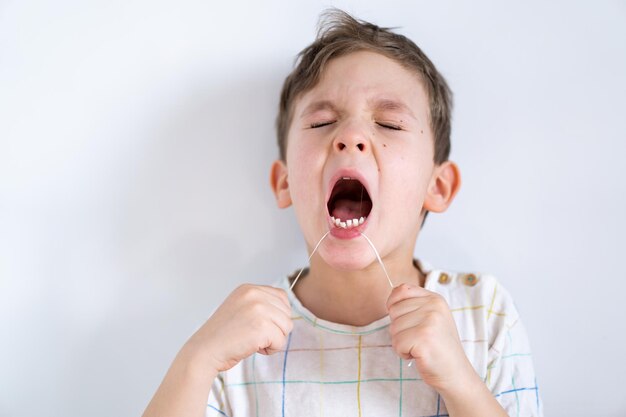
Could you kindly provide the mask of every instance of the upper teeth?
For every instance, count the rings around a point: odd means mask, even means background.
[[[331,215],[331,219],[332,223],[334,223],[336,227],[344,228],[345,229],[349,229],[363,224],[366,219],[366,217],[361,217],[358,219],[356,218],[343,221],[341,219],[332,217]]]

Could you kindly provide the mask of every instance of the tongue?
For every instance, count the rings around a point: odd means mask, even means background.
[[[341,219],[343,221],[350,219],[358,219],[362,216],[361,211],[364,205],[362,202],[345,199],[340,199],[336,201],[335,200],[333,212],[331,214],[333,217]]]

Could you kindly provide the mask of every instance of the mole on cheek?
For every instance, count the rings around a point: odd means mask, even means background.
[[[384,144],[383,143],[383,147],[386,147],[388,145]]]
[[[420,130],[420,133],[423,134],[423,130]]]

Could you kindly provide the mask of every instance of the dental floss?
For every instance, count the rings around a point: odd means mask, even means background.
[[[366,240],[373,250],[378,261],[381,266],[391,288],[393,289],[394,287],[382,260],[377,250],[374,245],[368,237],[362,232],[359,233],[363,236]],[[329,235],[330,231],[329,229],[322,237],[318,242],[311,253],[308,258],[309,263],[314,254],[317,250],[324,239]],[[294,281],[290,287],[290,291],[292,290],[301,275],[303,270],[307,267],[303,267],[299,272]],[[413,359],[408,363],[408,367],[412,367]]]
[[[378,261],[381,266],[391,288],[394,288],[393,284],[383,263],[377,250],[371,241],[364,233],[360,232],[361,236],[363,236],[369,244],[373,250]],[[308,263],[322,242],[328,235],[330,231],[326,232],[318,242],[311,253],[308,258]],[[303,271],[307,267],[303,267],[299,272],[294,281],[290,287],[290,290],[292,290]]]
[[[311,253],[308,259],[309,263],[313,255],[317,250],[323,240],[327,237],[330,232],[330,231],[326,232],[318,242]],[[303,267],[299,272],[295,279],[290,288],[290,292],[292,290],[303,271],[306,267]]]
[[[364,233],[360,232],[360,233],[367,241],[372,248],[375,254],[377,259],[381,266],[389,283],[389,284],[392,289],[394,288],[393,284],[381,259],[379,254],[375,247],[371,241]]]

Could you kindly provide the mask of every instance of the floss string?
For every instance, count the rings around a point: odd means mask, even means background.
[[[392,282],[382,261],[378,252],[375,247],[371,241],[365,234],[361,232],[361,236],[363,236],[367,241],[373,250],[379,263],[380,264],[387,279],[391,288],[393,289],[394,287]]]
[[[394,287],[382,260],[377,250],[374,245],[371,241],[364,233],[360,232],[361,236],[363,236],[366,240],[373,250],[378,261],[381,266],[391,288],[393,289]],[[311,253],[308,258],[308,263],[319,247],[323,240],[327,237],[330,232],[330,229],[322,237],[318,242]],[[303,267],[299,272],[294,280],[294,281],[290,287],[291,291],[301,275],[303,271],[306,267]]]
[[[363,236],[371,247],[374,252],[378,262],[381,266],[391,288],[393,289],[394,287],[382,260],[377,250],[374,245],[368,237],[362,232],[359,233]],[[312,257],[315,253],[324,239],[331,233],[329,229],[322,237],[318,242],[311,253],[308,258],[309,264]],[[303,267],[299,272],[290,287],[290,292],[297,282],[303,271],[307,267]],[[410,368],[412,365],[413,361],[412,360],[407,364]]]
[[[330,232],[330,230],[326,232],[318,242],[309,256],[308,261],[309,263],[313,255],[317,250],[323,240],[327,237]],[[303,271],[306,267],[305,265],[299,272],[294,280],[294,281],[290,287],[290,291],[292,290]]]

